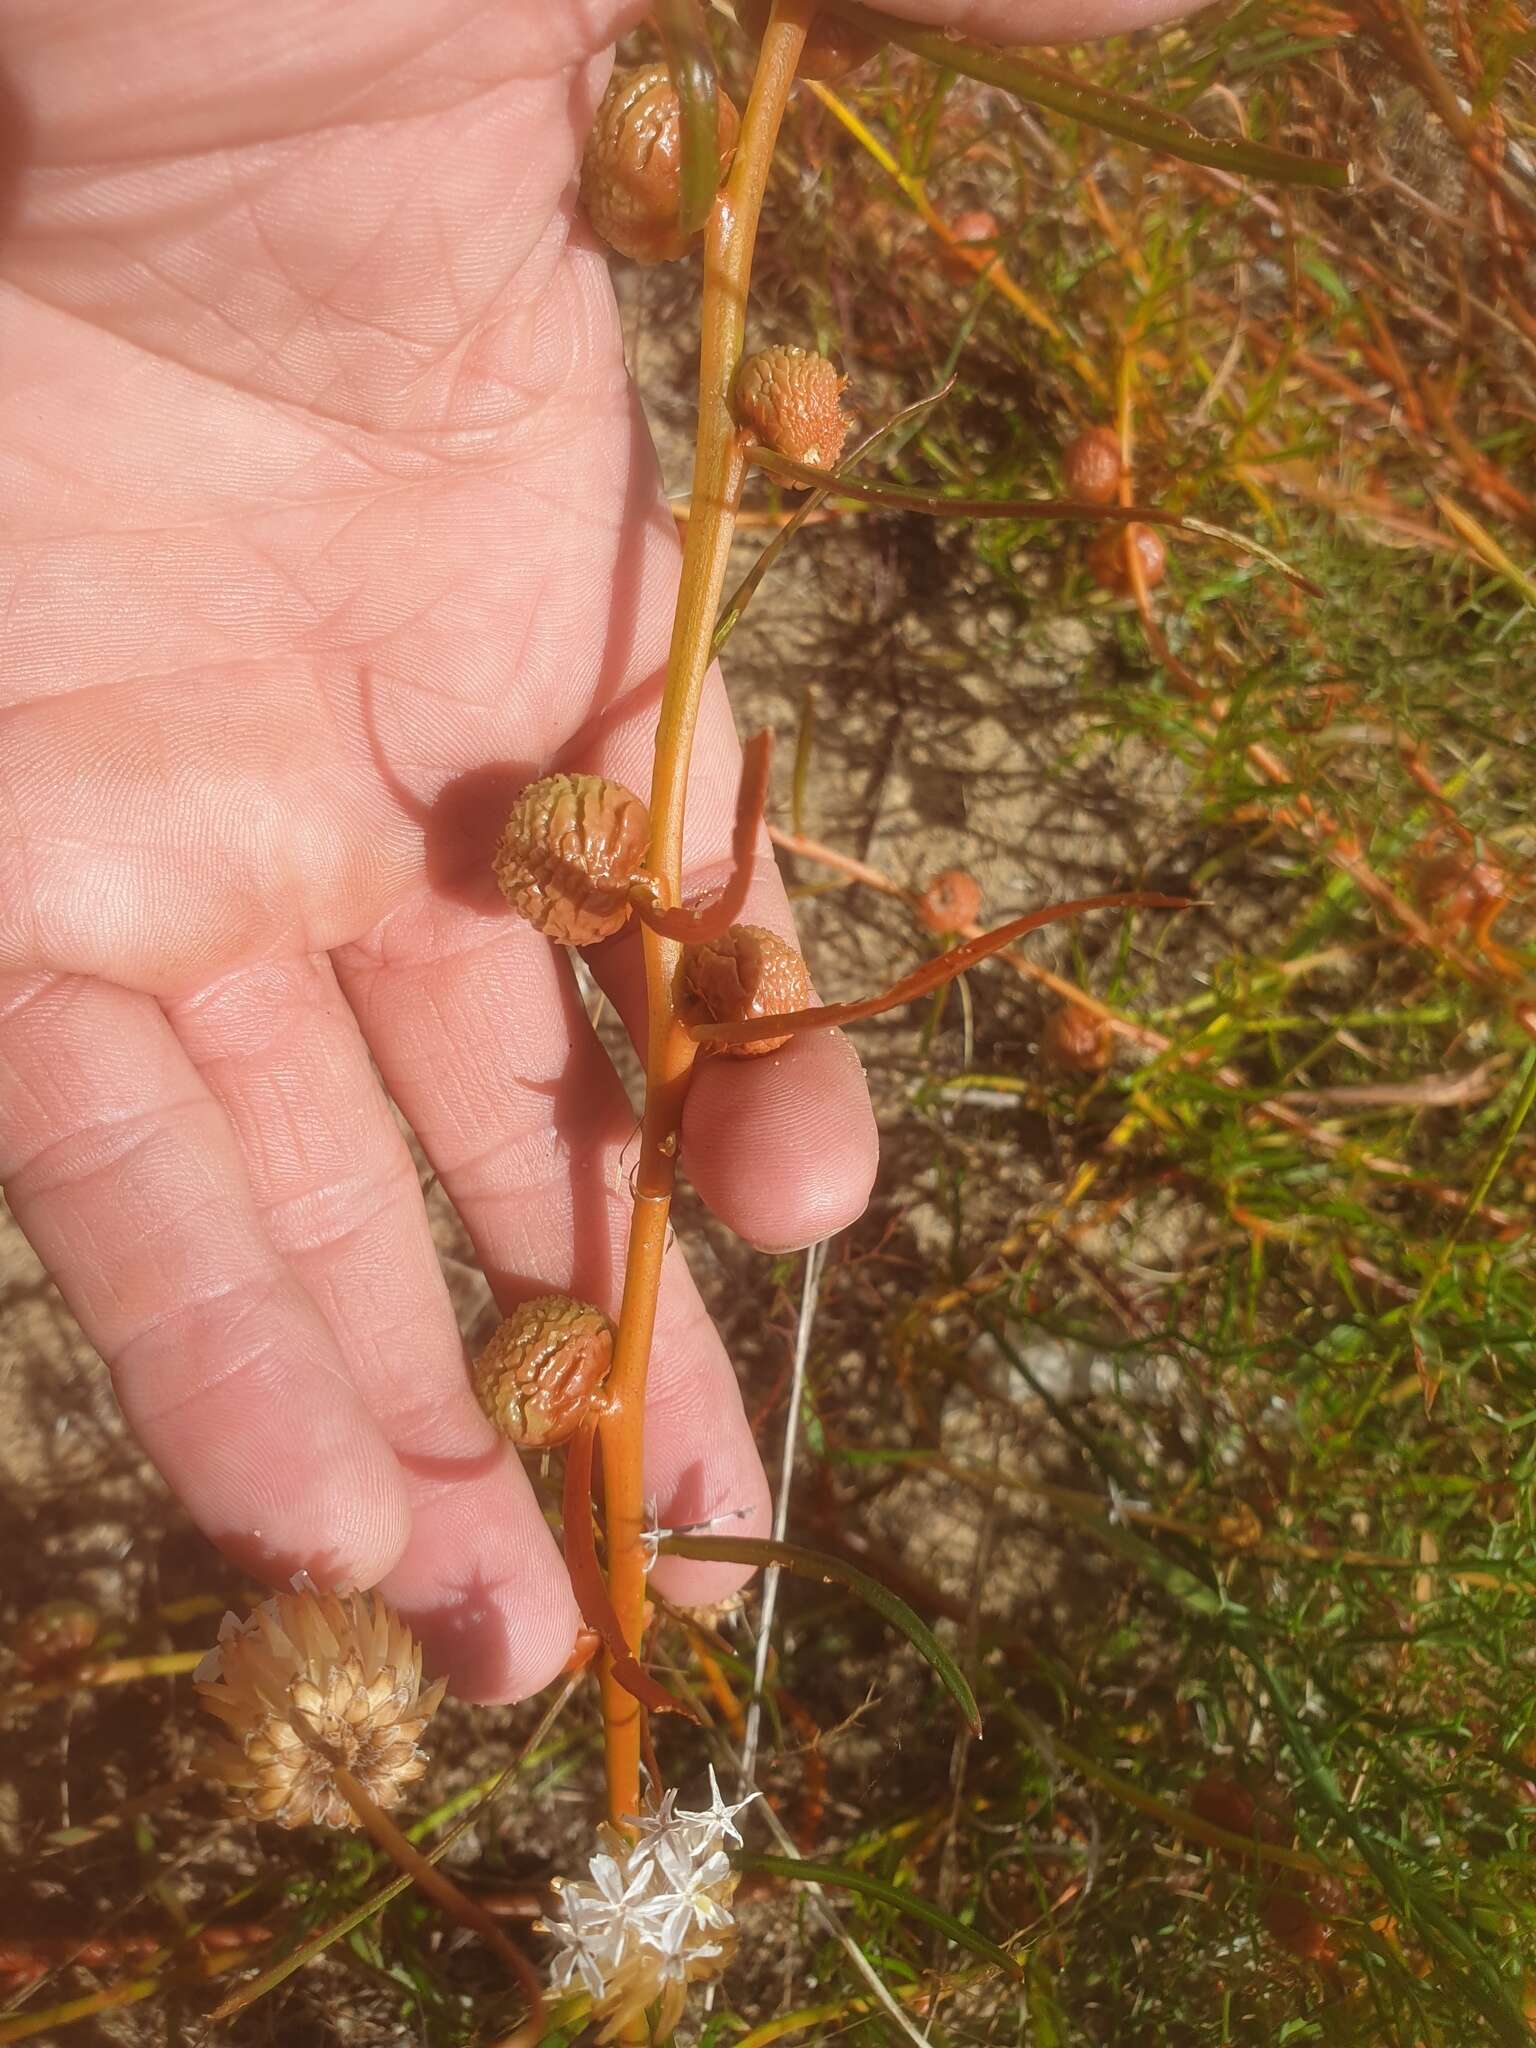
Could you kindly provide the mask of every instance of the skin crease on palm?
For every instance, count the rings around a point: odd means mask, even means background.
[[[545,1685],[569,1653],[577,1620],[560,1559],[515,1459],[478,1414],[413,1167],[378,1075],[422,1141],[503,1303],[553,1287],[617,1308],[633,1120],[559,956],[495,898],[488,857],[509,794],[553,765],[599,770],[645,792],[678,553],[623,355],[604,256],[573,212],[575,171],[615,38],[643,9],[589,0],[0,0],[0,1172],[12,1210],[106,1360],[130,1424],[202,1528],[258,1576],[383,1584],[467,1697],[506,1700]],[[706,1062],[687,1105],[683,1158],[701,1197],[751,1243],[781,1249],[833,1232],[863,1208],[877,1145],[856,1056],[829,1034],[757,1063]],[[676,1251],[665,1279],[648,1410],[646,1487],[669,1524],[740,1508],[733,1532],[765,1526],[767,1492],[729,1363]],[[1167,17],[1168,0],[902,5],[899,11],[1011,40],[1077,37]],[[690,889],[718,879],[727,855],[739,755],[717,677],[694,747],[687,856]],[[740,1583],[735,1570],[667,1560],[656,1581],[673,1599],[713,1600]],[[588,957],[626,1015],[640,988],[637,944],[623,936]],[[792,929],[767,851],[746,918]]]

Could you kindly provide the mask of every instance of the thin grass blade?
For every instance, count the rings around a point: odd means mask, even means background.
[[[1083,523],[1144,524],[1196,535],[1257,559],[1312,596],[1322,598],[1326,591],[1267,547],[1235,531],[1204,520],[1152,506],[1096,506],[1075,500],[1039,498],[1001,499],[955,495],[857,479],[797,462],[763,446],[752,450],[753,463],[775,477],[812,488],[822,496],[843,497],[903,511],[915,511],[933,516],[972,519],[998,518]]]
[[[1356,183],[1356,167],[1347,160],[1309,157],[1245,139],[1210,138],[1185,120],[1135,98],[1095,86],[1063,70],[997,47],[907,25],[847,0],[827,0],[834,12],[934,64],[986,82],[1029,104],[1046,109],[1162,155],[1276,183],[1342,190]]]
[[[963,1947],[1012,1975],[1020,1974],[1022,1966],[1016,1959],[973,1929],[916,1894],[896,1887],[858,1870],[778,1856],[736,1853],[731,1860],[739,1871],[856,1892],[937,1930],[957,1946]]]
[[[934,1670],[959,1707],[973,1734],[981,1734],[981,1720],[974,1694],[957,1664],[914,1610],[881,1583],[841,1559],[791,1543],[761,1538],[671,1536],[661,1539],[659,1552],[706,1561],[740,1563],[761,1567],[774,1565],[821,1583],[843,1585],[904,1634]]]

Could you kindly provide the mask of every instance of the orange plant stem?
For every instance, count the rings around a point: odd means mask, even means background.
[[[731,391],[744,340],[746,303],[759,215],[780,125],[816,0],[774,0],[733,164],[705,233],[698,423],[693,487],[663,700],[658,725],[651,794],[650,868],[680,901],[683,828],[691,746],[747,461],[731,409]],[[675,941],[644,932],[648,1028],[646,1092],[622,1301],[608,1406],[601,1423],[610,1596],[630,1649],[639,1649],[645,1599],[643,1428],[645,1390],[675,1171],[678,1129],[696,1050],[676,1019],[675,986],[681,948]],[[616,1826],[639,1808],[640,1705],[617,1681],[605,1655],[602,1676],[609,1815]]]

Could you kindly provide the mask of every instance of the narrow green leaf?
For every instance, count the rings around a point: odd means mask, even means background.
[[[975,1697],[962,1672],[921,1618],[905,1602],[878,1581],[839,1558],[798,1545],[761,1538],[672,1536],[661,1539],[660,1552],[704,1561],[740,1563],[756,1567],[777,1566],[818,1582],[845,1586],[900,1631],[926,1659],[955,1700],[973,1733],[981,1734],[981,1720]]]
[[[968,1949],[1015,1976],[1022,1973],[1022,1966],[1015,1958],[971,1928],[919,1896],[853,1869],[787,1857],[738,1853],[732,1856],[733,1865],[740,1871],[782,1878],[788,1882],[807,1883],[849,1890],[872,1899],[940,1931],[953,1943]]]
[[[982,80],[1028,102],[1164,155],[1270,181],[1342,190],[1355,184],[1356,168],[1345,160],[1307,157],[1248,140],[1209,138],[1187,121],[1137,99],[1094,86],[1068,72],[986,44],[910,26],[864,8],[853,0],[828,0],[834,12],[934,64]]]
[[[839,497],[940,517],[983,518],[1122,524],[1139,523],[1200,536],[1263,562],[1295,586],[1318,598],[1325,596],[1323,589],[1265,546],[1237,532],[1200,519],[1150,506],[1095,506],[1075,500],[1039,498],[1003,499],[957,495],[862,480],[795,461],[760,445],[752,450],[752,462],[773,476],[812,488],[822,496]]]
[[[705,226],[721,180],[717,143],[717,73],[700,0],[657,0],[655,13],[670,77],[680,101],[682,154],[679,223],[683,234],[692,235]]]

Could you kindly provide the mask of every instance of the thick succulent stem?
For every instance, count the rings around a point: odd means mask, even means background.
[[[735,161],[705,229],[698,432],[692,498],[652,774],[650,868],[680,898],[683,827],[691,747],[747,460],[731,409],[732,384],[742,352],[746,304],[759,214],[783,112],[816,0],[776,0],[741,129]],[[601,1425],[610,1595],[628,1644],[638,1652],[645,1597],[643,1422],[646,1381],[675,1170],[679,1125],[696,1049],[676,1017],[679,944],[648,930],[644,935],[648,1004],[646,1096],[622,1305],[607,1410]],[[605,1658],[603,1684],[609,1814],[616,1825],[639,1808],[640,1705],[618,1682]]]

